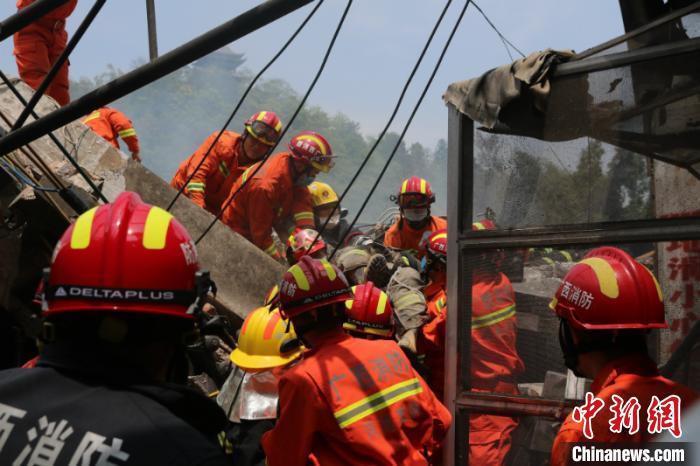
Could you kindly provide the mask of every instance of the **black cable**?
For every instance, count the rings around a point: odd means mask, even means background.
[[[302,108],[316,84],[321,74],[324,69],[346,17],[354,0],[349,0],[334,33],[328,47],[320,66],[315,76],[306,92],[291,118],[288,124],[283,130],[275,145],[271,148],[263,159],[248,177],[235,192],[233,192],[222,206],[219,212],[213,220],[195,242],[196,245],[203,239],[220,218],[223,213],[237,195],[257,173],[269,158],[271,154],[283,138]]]
[[[323,4],[324,0],[320,0],[297,29],[277,53],[259,72],[248,85],[235,107],[214,140],[208,148],[203,157],[192,173],[187,179],[169,204],[166,210],[169,211],[173,206],[186,187],[194,177],[209,155],[211,151],[225,131],[242,105],[243,102],[257,81],[267,70],[281,55],[293,41],[314,15],[320,6]]]
[[[487,22],[497,34],[500,38],[506,47],[506,49],[512,61],[512,57],[508,49],[508,45],[520,54],[523,58],[525,57],[524,53],[520,50],[505,37],[490,19],[484,12],[474,1],[473,1],[471,2],[474,6],[484,18]]]
[[[53,133],[50,131],[47,135],[86,182],[90,187],[103,202],[108,203],[109,201],[104,195],[100,189],[87,174]],[[26,106],[27,102],[5,74],[0,69],[0,78],[22,104]],[[37,119],[39,119],[39,117],[33,109],[32,111],[32,116]],[[0,157],[4,157],[6,155],[0,155]]]
[[[330,255],[329,259],[332,259],[342,244],[349,233],[355,225],[361,214],[367,205],[370,199],[388,168],[400,145],[415,115],[430,87],[452,40],[471,1],[467,0],[457,19],[443,48],[436,64],[430,76],[399,137],[391,153],[383,167],[378,177],[353,220],[349,227],[344,233],[339,242]]]
[[[0,159],[0,165],[13,175],[19,183],[27,186],[38,191],[49,192],[60,192],[60,189],[41,186],[34,181],[30,179],[28,175],[24,173],[10,162],[6,160]]]
[[[348,192],[359,176],[388,130],[399,110],[408,88],[414,77],[447,11],[451,5],[452,0],[448,0],[445,5],[430,34],[404,86],[392,113],[388,121],[365,157],[360,166],[339,198],[338,202],[320,229],[317,235],[307,249],[307,253],[315,245],[327,228],[331,218],[340,207]]]

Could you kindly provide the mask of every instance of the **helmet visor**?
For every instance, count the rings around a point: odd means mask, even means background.
[[[279,136],[278,132],[271,127],[265,123],[261,121],[254,121],[246,126],[246,131],[254,138],[264,144],[269,146],[273,146],[277,141]]]
[[[335,166],[334,156],[314,156],[311,160],[311,165],[316,169],[322,172],[327,173]]]
[[[430,205],[430,200],[427,195],[419,194],[403,194],[399,196],[399,205],[404,208],[417,208],[426,207]]]

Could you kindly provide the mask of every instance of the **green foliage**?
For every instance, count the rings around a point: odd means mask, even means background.
[[[177,71],[119,100],[113,104],[131,118],[139,135],[145,165],[166,180],[170,180],[180,162],[193,153],[208,135],[220,129],[253,77],[252,72],[240,68],[244,61],[242,55],[225,50]],[[346,187],[375,140],[360,133],[359,124],[342,113],[330,114],[319,107],[305,105],[276,151],[283,151],[292,135],[303,130],[315,130],[327,137],[337,155],[336,165],[329,175],[322,175],[320,179],[331,184],[340,194]],[[409,147],[402,141],[390,167],[362,215],[362,221],[371,222],[387,208],[392,206],[389,196],[395,192],[404,178],[413,175],[424,176],[433,184],[438,195],[435,212],[445,213],[446,191],[446,143],[441,141],[434,152],[417,142]],[[290,119],[302,97],[285,81],[278,78],[258,81],[228,129],[240,132],[247,117],[259,110],[268,109],[276,111],[284,123]],[[352,188],[344,204],[353,216],[365,198],[398,139],[398,134],[388,133],[378,147],[369,163]],[[105,72],[91,79],[83,78],[71,84],[71,94],[76,98],[121,75],[122,71],[110,66]]]

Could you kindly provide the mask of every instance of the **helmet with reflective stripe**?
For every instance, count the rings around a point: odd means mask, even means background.
[[[260,307],[249,314],[244,321],[239,335],[236,348],[230,355],[230,360],[243,370],[262,370],[285,365],[298,358],[301,354],[301,345],[291,324],[281,316],[278,310],[272,310],[268,307]]]
[[[639,329],[666,328],[663,300],[661,289],[656,279],[650,271],[624,251],[613,247],[600,247],[591,251],[566,274],[549,307],[560,317],[576,328],[591,330]]]
[[[92,209],[84,213],[66,230],[55,249],[45,292],[47,316],[60,313],[102,311],[163,315],[192,319],[188,310],[197,295],[197,273],[199,268],[196,247],[187,231],[171,214],[160,208],[144,203],[136,193],[126,192],[119,195],[115,201]]]
[[[435,260],[440,260],[444,262],[447,260],[447,229],[441,229],[435,231],[425,239],[420,247],[426,254]]]
[[[397,197],[396,197],[398,205],[403,208],[408,208],[425,207],[435,202],[435,196],[428,181],[422,178],[412,176],[402,182]]]
[[[314,208],[321,207],[330,204],[337,203],[339,199],[336,193],[331,186],[325,183],[317,181],[313,181],[308,187],[313,202]]]
[[[251,116],[244,124],[246,131],[253,137],[266,145],[273,146],[280,137],[283,124],[276,113],[271,111],[261,111]]]
[[[319,234],[318,232],[312,229],[298,229],[294,234],[290,235],[288,242],[289,247],[291,247],[294,257],[297,261],[302,257],[306,255],[313,256],[316,252],[325,251],[326,245],[322,238],[316,239]]]
[[[317,260],[307,256],[302,256],[298,263],[289,268],[283,276],[280,286],[280,304],[281,312],[284,317],[293,317],[312,310],[352,298],[352,293],[346,278],[338,268],[325,259]]]
[[[370,281],[363,284],[352,287],[354,298],[345,301],[346,311],[346,321],[343,326],[347,330],[389,338],[394,334],[393,310],[390,301],[386,293],[377,287]]]
[[[331,147],[327,140],[321,134],[311,131],[304,131],[294,136],[289,143],[288,147],[295,160],[303,161],[305,163],[309,164],[316,169],[325,173],[329,172],[334,165],[334,158]]]

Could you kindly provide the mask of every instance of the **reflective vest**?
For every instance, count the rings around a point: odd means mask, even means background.
[[[263,443],[269,465],[304,466],[311,454],[321,465],[428,465],[428,458],[441,441],[451,421],[449,413],[414,370],[398,345],[394,341],[356,339],[346,335],[333,335],[304,355],[304,359],[284,375],[280,382],[280,414],[275,428],[264,436]]]

